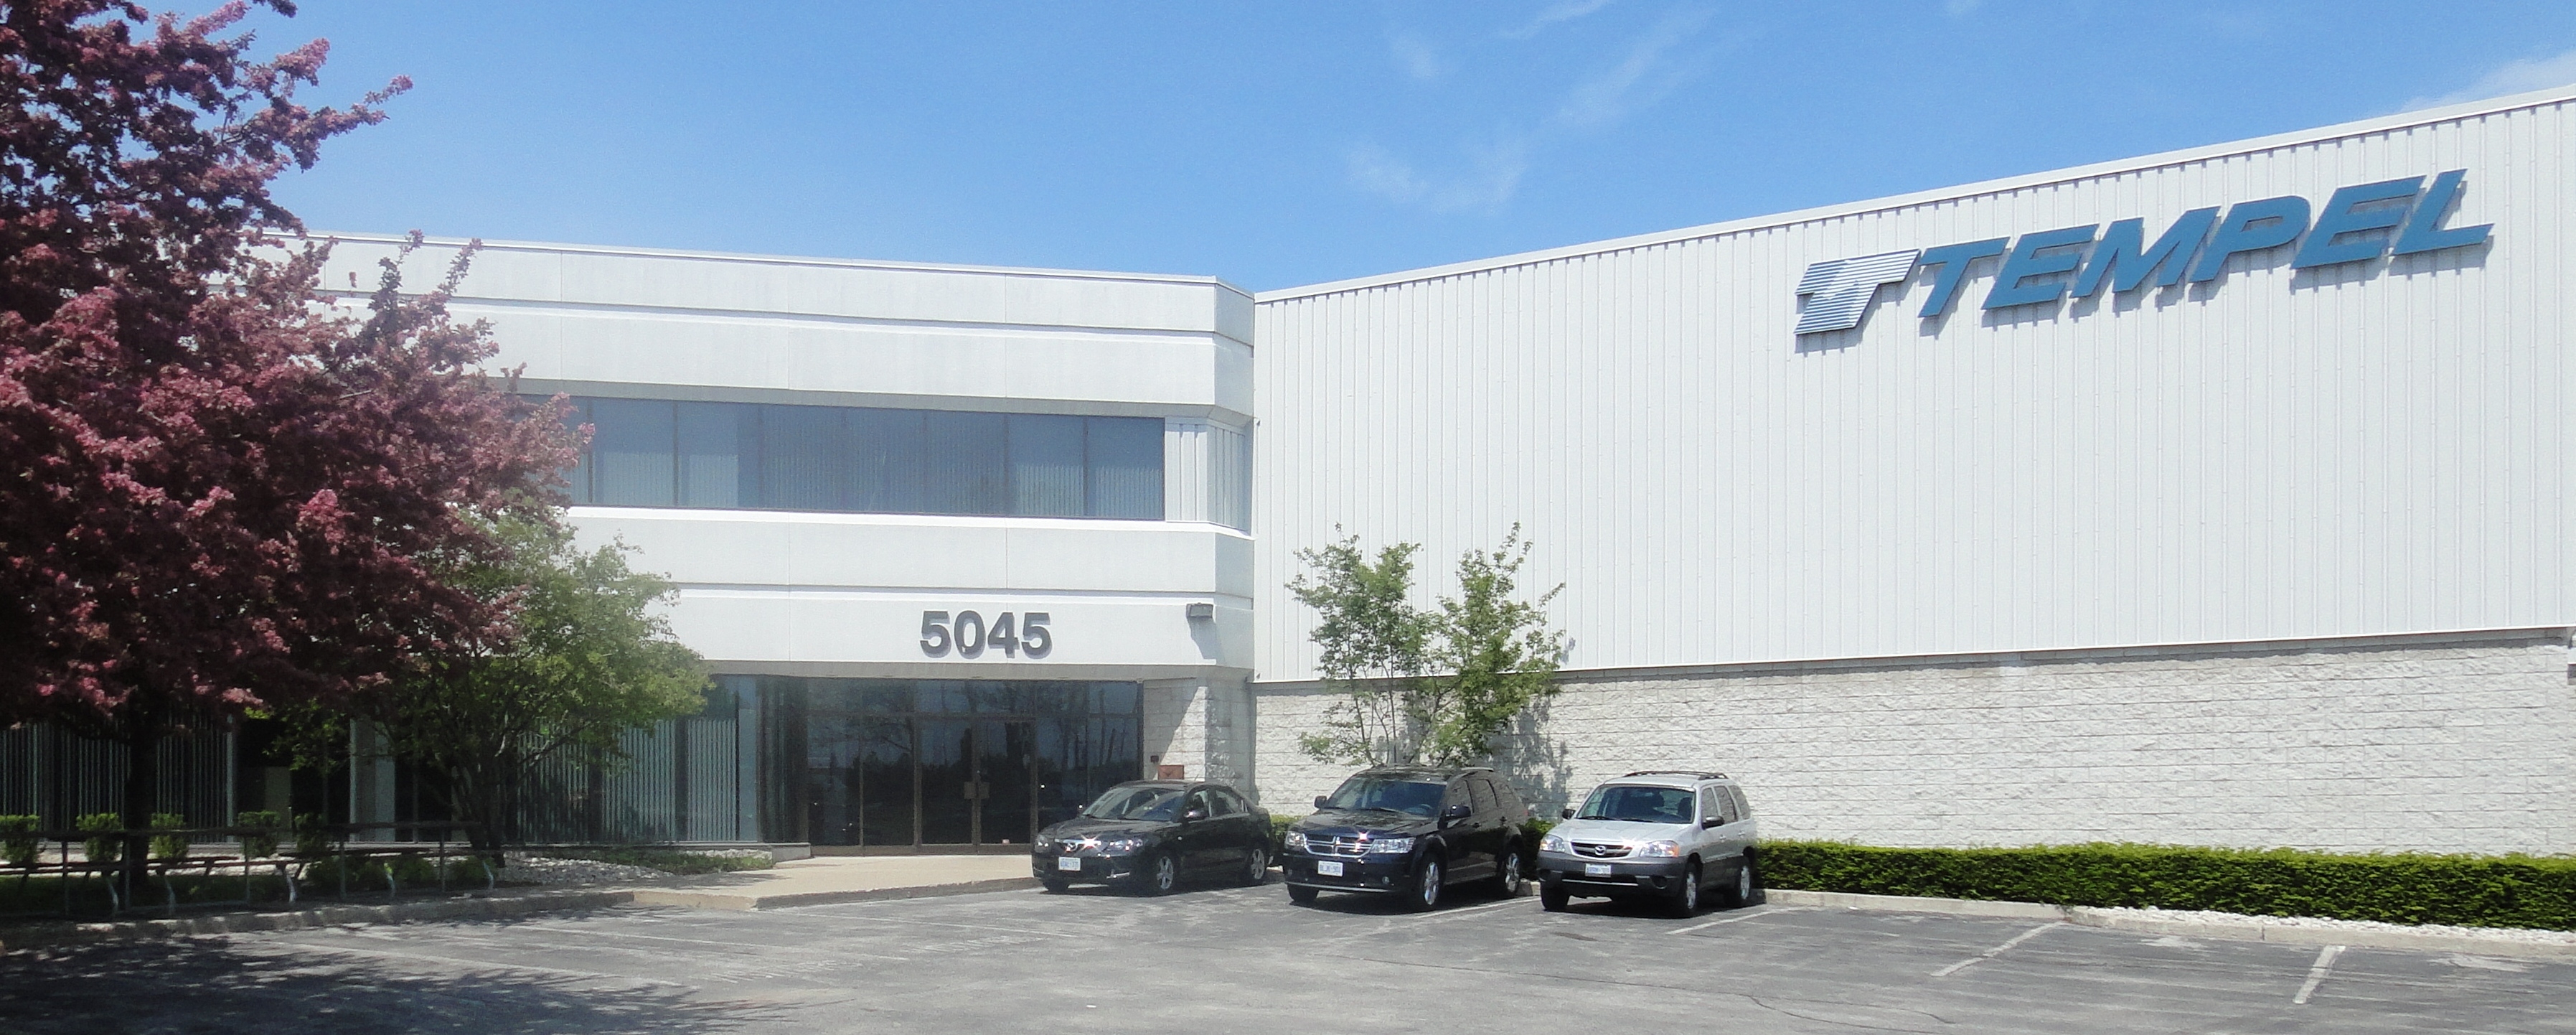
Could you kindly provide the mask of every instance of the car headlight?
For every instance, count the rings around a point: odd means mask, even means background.
[[[1101,848],[1105,854],[1121,854],[1133,852],[1145,845],[1147,839],[1140,837],[1124,837],[1104,841]]]
[[[1635,849],[1634,854],[1639,857],[1656,858],[1679,858],[1681,853],[1679,843],[1668,840],[1661,840],[1644,843]]]
[[[1307,846],[1307,837],[1303,832],[1291,829],[1284,834],[1283,842],[1285,849],[1303,851]]]
[[[1570,847],[1566,839],[1562,836],[1551,833],[1542,837],[1540,848],[1542,852],[1562,854],[1570,854]]]
[[[1402,854],[1410,852],[1414,847],[1416,839],[1412,837],[1374,839],[1368,842],[1366,848],[1366,854]]]
[[[1034,840],[1034,848],[1041,850],[1051,850],[1057,846],[1059,840],[1054,836],[1049,834],[1041,833]]]

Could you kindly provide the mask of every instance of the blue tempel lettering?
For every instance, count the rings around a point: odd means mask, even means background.
[[[2134,290],[2152,274],[2158,287],[2168,287],[2180,281],[2195,251],[2216,220],[2219,208],[2211,207],[2187,211],[2150,247],[2142,247],[2143,219],[2123,219],[2110,225],[2070,292],[2073,298],[2091,297],[2108,278],[2115,293]]]

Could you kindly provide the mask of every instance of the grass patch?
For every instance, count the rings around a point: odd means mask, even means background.
[[[1769,887],[1871,894],[2037,902],[2074,906],[2154,908],[2423,924],[2576,930],[2576,858],[2415,854],[2340,854],[2283,849],[2247,850],[2118,844],[2015,848],[1947,849],[1883,848],[1832,842],[1768,841],[1760,845],[1761,875]]]
[[[540,854],[551,858],[582,859],[649,868],[679,875],[690,875],[770,869],[775,866],[775,859],[768,855],[722,855],[673,849],[641,847],[610,846],[542,850]]]

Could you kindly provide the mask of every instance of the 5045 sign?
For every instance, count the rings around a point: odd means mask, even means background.
[[[979,658],[989,650],[1000,650],[1005,657],[1042,659],[1052,651],[1053,641],[1048,625],[1051,616],[1045,612],[999,612],[988,621],[978,611],[966,610],[954,613],[928,609],[922,613],[919,642],[925,656],[937,658],[953,654],[967,659]]]

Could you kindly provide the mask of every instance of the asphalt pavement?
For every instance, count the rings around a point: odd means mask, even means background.
[[[0,956],[0,1031],[36,1033],[310,1033],[1224,1032],[1230,1035],[1495,1030],[1830,1032],[2576,1032],[2576,962],[2150,935],[2026,920],[1769,906],[1677,919],[1593,899],[1550,915],[1531,897],[1500,901],[1460,895],[1432,914],[1405,914],[1379,898],[1327,895],[1316,907],[1293,907],[1277,884],[1138,899],[1094,890],[1062,895],[1023,891],[739,912],[630,908],[505,920],[463,920],[61,947]]]

